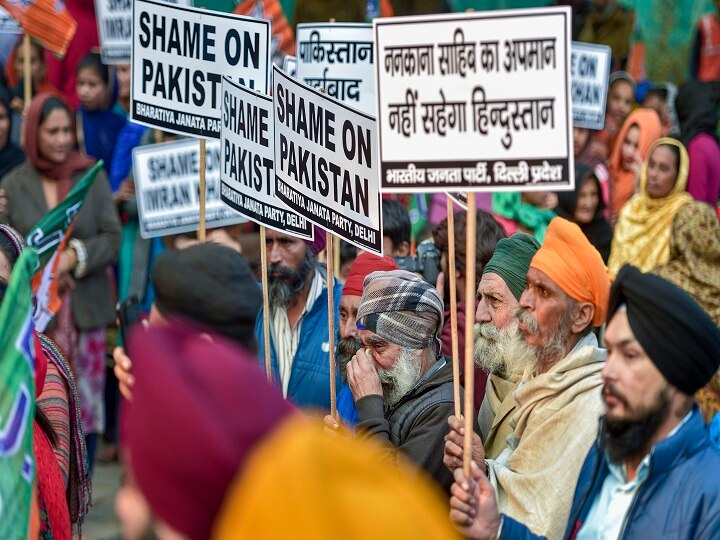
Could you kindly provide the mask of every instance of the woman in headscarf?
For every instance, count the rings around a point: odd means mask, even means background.
[[[691,295],[710,316],[716,325],[720,326],[720,220],[713,208],[703,202],[691,202],[683,207],[677,214],[673,222],[670,243],[670,261],[655,268],[654,272],[679,286]],[[707,385],[696,394],[696,400],[709,423],[714,414],[720,410],[720,372]]]
[[[7,86],[11,93],[11,106],[17,113],[22,113],[24,106],[24,83],[23,79],[24,69],[24,59],[23,36],[19,36],[18,40],[13,47],[5,64],[5,74]],[[47,80],[47,70],[45,60],[45,50],[35,42],[31,42],[31,66],[32,92],[33,96],[39,93],[50,93],[62,95],[60,91]]]
[[[106,174],[101,170],[86,197],[84,205],[75,219],[68,247],[59,253],[58,276],[62,306],[56,316],[50,335],[69,362],[77,379],[82,410],[82,420],[89,448],[88,453],[92,464],[96,434],[103,432],[105,327],[115,321],[114,304],[106,269],[115,260],[120,241],[120,224],[110,191]],[[64,199],[71,189],[95,162],[77,151],[72,114],[68,106],[58,98],[47,94],[39,94],[33,100],[28,110],[24,127],[27,161],[6,176],[2,184],[7,196],[7,207],[0,212],[0,222],[8,223],[26,236],[41,218]]]
[[[606,264],[609,257],[612,238],[612,231],[609,223],[604,216],[605,204],[603,200],[600,182],[592,168],[582,163],[575,163],[575,191],[558,192],[558,205],[555,209],[556,214],[577,224],[593,246],[597,249]]]
[[[25,156],[21,149],[11,141],[11,137],[13,112],[10,105],[11,99],[10,93],[4,88],[0,86],[0,180],[4,176],[11,170],[20,164],[25,161]]]
[[[718,114],[717,116],[718,97],[711,85],[693,80],[682,85],[675,102],[681,129],[680,139],[688,150],[690,164],[687,190],[694,199],[716,206],[720,193],[720,147],[717,136]]]
[[[662,128],[660,118],[654,110],[647,108],[641,108],[634,111],[628,116],[619,132],[609,159],[608,164],[610,179],[610,206],[611,222],[615,222],[621,209],[636,191],[642,164],[648,156],[648,152],[652,143],[661,137]]]
[[[33,435],[33,445],[37,467],[37,503],[41,520],[40,529],[43,538],[71,538],[71,528],[77,532],[89,507],[90,497],[90,482],[87,465],[87,457],[79,411],[79,406],[75,380],[67,363],[51,340],[42,334],[36,334],[35,353],[36,412]],[[24,240],[16,230],[7,225],[0,225],[0,284],[8,282],[15,263],[25,247]]]
[[[685,148],[677,139],[661,138],[654,143],[650,149],[649,156],[642,168],[639,193],[633,196],[621,211],[614,234],[608,267],[614,274],[625,264],[632,264],[643,272],[647,272],[670,259],[670,239],[673,220],[681,208],[693,200],[685,191],[688,177],[689,158]]]

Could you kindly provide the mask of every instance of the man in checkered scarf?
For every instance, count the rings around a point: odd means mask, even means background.
[[[370,273],[365,279],[361,302],[357,315],[358,336],[363,346],[347,365],[347,378],[355,401],[359,419],[357,430],[358,436],[384,440],[388,459],[394,460],[398,451],[435,478],[444,489],[448,490],[451,483],[451,475],[443,465],[444,436],[447,430],[447,419],[453,412],[452,360],[440,355],[440,334],[443,324],[444,304],[436,289],[411,272],[397,270]]]

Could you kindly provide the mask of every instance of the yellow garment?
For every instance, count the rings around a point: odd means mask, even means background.
[[[488,378],[485,395],[478,414],[478,423],[487,459],[495,459],[507,446],[506,440],[513,432],[511,421],[516,409],[516,404],[514,396],[514,392],[520,380],[508,380],[496,374],[491,373]]]
[[[632,264],[643,272],[647,272],[668,261],[670,257],[670,239],[673,219],[681,208],[693,200],[686,192],[689,166],[689,158],[685,147],[677,140],[670,138],[661,138],[653,144],[642,167],[640,191],[630,199],[622,209],[615,229],[608,266],[615,275],[624,264]],[[670,145],[678,147],[680,151],[680,161],[676,183],[668,196],[661,199],[651,199],[646,192],[648,162],[654,150],[658,145]]]
[[[258,540],[304,538],[319,540],[340,538],[344,540],[384,538],[429,540],[459,538],[450,523],[439,495],[427,480],[402,463],[392,465],[383,463],[380,450],[373,441],[362,441],[340,435],[333,437],[323,433],[322,429],[304,420],[294,419],[285,423],[258,448],[230,487],[216,524],[214,538],[218,540],[243,539]]]

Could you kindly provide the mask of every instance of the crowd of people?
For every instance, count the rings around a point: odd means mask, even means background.
[[[174,140],[176,136],[129,122],[131,65],[102,63],[95,29],[79,32],[64,61],[32,43],[32,101],[24,103],[22,39],[0,41],[5,68],[0,79],[0,299],[30,231],[100,159],[104,162],[58,258],[57,277],[61,306],[48,329],[35,335],[37,405],[33,433],[40,537],[61,539],[79,535],[90,506],[95,462],[120,460],[124,474],[115,505],[125,538],[328,538],[340,535],[415,538],[720,538],[720,503],[720,19],[715,12],[698,19],[694,45],[688,49],[687,81],[641,81],[631,34],[637,31],[633,11],[614,0],[573,1],[573,38],[613,48],[604,129],[573,128],[574,191],[481,193],[477,198],[475,253],[466,252],[467,216],[457,205],[450,235],[444,194],[382,195],[383,258],[341,242],[338,275],[327,275],[325,233],[317,227],[311,242],[268,228],[263,246],[253,223],[211,229],[202,243],[194,233],[142,239],[132,167],[132,148]],[[318,2],[282,2],[290,22],[449,11],[448,1]],[[474,407],[456,416],[452,364],[462,365],[467,325],[474,327]],[[144,317],[123,342],[115,305],[135,298]],[[473,422],[470,474],[464,464],[466,414]],[[262,249],[267,261],[267,287],[259,286]],[[456,313],[451,313],[450,273],[456,277]],[[66,2],[71,10],[93,11],[82,2]],[[466,285],[474,278],[475,297],[467,297]],[[338,396],[332,404],[330,389],[333,373]],[[229,7],[249,14],[248,1]],[[332,332],[336,370],[330,370]],[[476,276],[465,275],[473,256]],[[464,316],[472,301],[475,321]],[[333,329],[327,305],[334,302]],[[452,356],[455,336],[461,357]]]

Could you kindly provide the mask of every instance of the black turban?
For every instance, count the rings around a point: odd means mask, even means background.
[[[720,366],[720,330],[708,315],[689,294],[668,281],[654,274],[642,273],[634,266],[626,265],[621,268],[611,290],[608,315],[608,322],[621,305],[626,305],[629,324],[635,337],[668,382],[686,394],[691,395],[708,383]]]
[[[156,260],[152,274],[152,282],[156,292],[155,305],[163,315],[177,315],[200,324],[215,332],[242,344],[251,351],[256,350],[254,335],[254,324],[262,304],[262,291],[258,286],[257,281],[244,257],[232,249],[214,244],[199,244],[186,249],[165,251]]]

